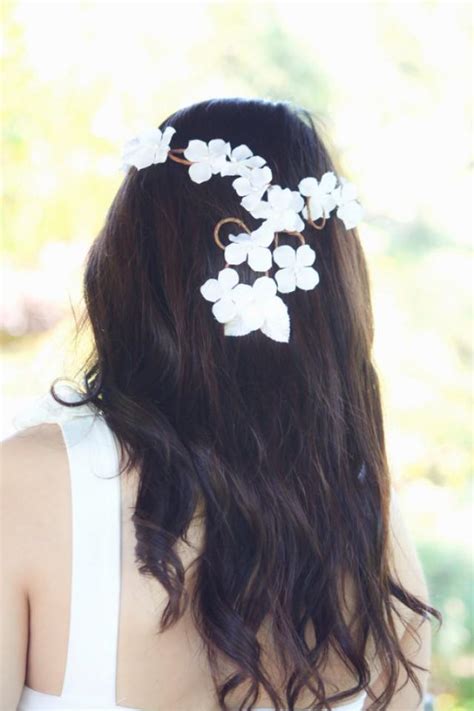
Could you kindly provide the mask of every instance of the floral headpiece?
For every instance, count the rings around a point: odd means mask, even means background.
[[[217,321],[224,325],[224,335],[241,336],[259,329],[267,336],[277,341],[289,342],[290,324],[287,305],[276,292],[289,293],[296,289],[311,290],[319,283],[319,274],[313,266],[316,255],[301,233],[305,226],[303,219],[315,229],[322,230],[333,209],[348,230],[356,227],[363,215],[354,185],[330,171],[323,174],[319,181],[314,177],[305,177],[300,181],[297,191],[272,184],[272,172],[265,159],[255,155],[245,144],[232,148],[229,143],[221,139],[213,139],[207,143],[201,140],[190,140],[186,148],[170,148],[170,142],[176,130],[170,126],[161,131],[157,128],[148,129],[126,142],[122,156],[122,170],[127,171],[131,165],[140,170],[153,164],[164,163],[168,158],[188,167],[190,179],[198,184],[207,181],[215,174],[234,177],[232,185],[240,199],[240,204],[255,218],[263,221],[253,232],[237,217],[224,218],[217,223],[214,230],[214,241],[224,252],[225,265],[214,278],[209,279],[199,288],[203,297],[213,303],[212,312]],[[234,267],[245,262],[256,272],[265,272],[265,276],[260,276],[251,284],[239,283],[239,273]],[[221,226],[232,222],[242,230],[229,236],[230,243],[225,246],[219,236]],[[301,243],[297,248],[286,245],[278,246],[278,233],[287,233],[298,238]],[[279,268],[272,279],[268,274],[273,261]],[[276,247],[269,250],[273,241]]]

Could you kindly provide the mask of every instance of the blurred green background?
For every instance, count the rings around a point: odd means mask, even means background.
[[[142,127],[156,124],[179,107],[204,98],[238,95],[292,100],[311,110],[346,176],[355,182],[367,215],[359,230],[370,265],[376,322],[375,360],[382,381],[390,464],[402,506],[425,567],[433,603],[446,618],[440,632],[434,632],[431,689],[438,711],[474,710],[472,625],[474,612],[473,590],[472,403],[472,335],[473,275],[471,194],[472,96],[470,92],[472,31],[470,3],[442,2],[242,2],[175,2],[154,2],[3,2],[4,21],[2,123],[3,130],[1,310],[3,408],[1,415],[2,436],[9,435],[12,416],[45,390],[56,375],[74,376],[86,347],[74,341],[74,323],[83,305],[80,288],[84,256],[121,181],[119,162],[122,143]]]

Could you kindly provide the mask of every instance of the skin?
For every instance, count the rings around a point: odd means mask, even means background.
[[[0,571],[0,711],[11,711],[16,708],[24,684],[45,693],[60,695],[64,676],[68,636],[71,559],[70,491],[67,454],[59,425],[44,423],[24,430],[0,442],[1,484],[0,494],[1,548]],[[117,658],[117,703],[124,706],[163,711],[175,708],[197,711],[217,711],[218,707],[212,699],[211,681],[203,655],[199,656],[199,638],[189,615],[185,615],[174,629],[156,637],[154,628],[158,613],[166,603],[166,595],[157,582],[143,579],[135,569],[133,554],[133,529],[129,518],[137,477],[121,479],[122,511],[122,591]],[[419,559],[395,497],[392,497],[391,533],[395,569],[400,580],[408,590],[428,602],[428,591]],[[429,622],[424,622],[419,631],[422,644],[418,647],[400,625],[400,636],[405,653],[416,663],[430,668],[431,630]],[[393,711],[413,711],[421,709],[415,689],[409,684],[395,696],[390,706]],[[342,688],[349,688],[351,682],[336,660],[329,661],[327,679],[337,679]],[[187,569],[194,559],[193,550],[199,550],[200,530],[198,526],[191,537],[191,548],[184,547],[180,550]],[[383,688],[383,677],[374,658],[372,690]],[[418,672],[425,692],[427,683],[427,673]],[[270,705],[263,694],[257,702],[258,706]],[[150,705],[152,698],[160,698],[160,707]],[[311,697],[302,697],[301,704],[309,703]],[[239,704],[237,695],[231,704]]]

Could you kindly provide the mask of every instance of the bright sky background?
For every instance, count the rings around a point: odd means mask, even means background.
[[[273,6],[283,26],[295,36],[295,43],[315,57],[336,86],[337,106],[331,108],[331,129],[338,146],[358,183],[365,204],[374,214],[403,221],[412,220],[416,214],[425,214],[460,243],[470,243],[470,191],[472,187],[467,168],[472,158],[467,151],[471,143],[471,105],[467,77],[471,58],[468,13],[452,9],[462,3],[370,2],[336,2],[299,2],[255,3],[260,9]],[[184,2],[62,2],[19,2],[17,15],[24,27],[27,54],[39,81],[50,84],[69,77],[79,90],[95,80],[106,80],[104,95],[91,119],[90,132],[119,144],[142,126],[161,121],[167,111],[208,96],[239,94],[239,81],[222,80],[218,70],[207,77],[196,75],[198,82],[190,82],[190,52],[215,41],[215,28],[210,12],[216,5],[232,7],[232,3]],[[243,54],[251,50],[241,29],[224,40],[237,45]],[[412,58],[415,46],[417,62],[403,68],[393,60],[403,55],[404,45]],[[163,112],[155,99],[161,94],[168,99]],[[102,164],[113,170],[114,158]],[[423,68],[429,69],[430,82],[426,78]],[[125,109],[125,104],[134,106],[133,112]],[[446,44],[452,36],[457,41]],[[178,104],[170,105],[175,96]]]

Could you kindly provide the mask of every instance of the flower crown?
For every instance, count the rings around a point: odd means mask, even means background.
[[[121,167],[125,172],[131,166],[141,169],[170,159],[188,167],[190,179],[196,183],[206,182],[215,174],[234,177],[232,185],[240,199],[240,204],[255,218],[263,221],[253,232],[237,217],[224,218],[217,223],[214,230],[214,241],[224,252],[225,265],[214,278],[210,278],[199,288],[203,297],[213,303],[212,312],[217,321],[224,325],[224,335],[241,336],[259,329],[271,339],[288,343],[290,334],[290,322],[287,305],[276,292],[289,293],[298,289],[311,290],[319,283],[319,274],[313,267],[316,255],[301,233],[305,226],[302,217],[315,229],[322,230],[333,209],[348,230],[356,227],[363,215],[363,210],[358,201],[355,187],[344,178],[339,178],[331,171],[324,173],[319,181],[314,177],[305,177],[300,181],[297,191],[272,184],[272,172],[265,159],[252,153],[248,146],[240,145],[234,148],[223,139],[213,139],[207,143],[201,140],[190,140],[186,148],[170,148],[170,143],[176,129],[168,125],[163,131],[157,128],[148,129],[126,142],[123,150]],[[239,273],[234,267],[245,262],[256,272],[266,272],[251,284],[239,283]],[[219,238],[220,227],[232,222],[242,230],[229,236],[230,243],[225,246]],[[297,248],[286,245],[278,246],[278,233],[286,233],[297,237],[301,243]],[[273,278],[267,275],[274,261],[279,268]],[[269,250],[273,241],[276,247]]]

